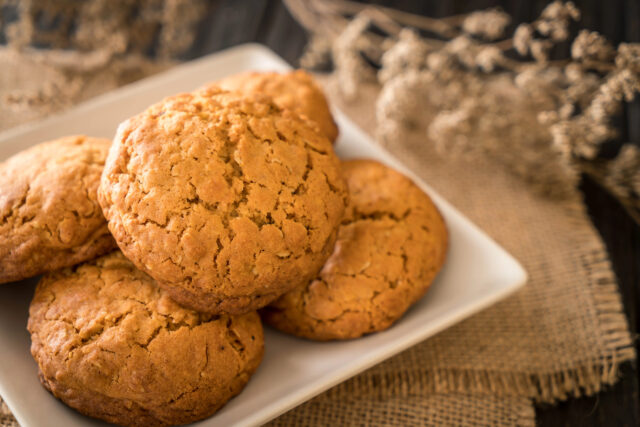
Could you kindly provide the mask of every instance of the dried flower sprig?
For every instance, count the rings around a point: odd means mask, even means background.
[[[505,31],[511,20],[511,17],[500,9],[488,9],[490,10],[477,11],[470,14],[462,21],[462,29],[465,33],[481,37],[487,40],[496,40],[503,37]]]
[[[374,46],[370,39],[364,36],[366,30],[370,23],[369,19],[363,16],[358,16],[352,20],[342,33],[336,38],[333,44],[332,51],[338,81],[340,85],[342,92],[346,97],[351,98],[355,97],[360,82],[364,80],[372,80],[376,77],[374,71],[364,58],[363,53],[375,54]]]
[[[612,45],[602,36],[599,33],[586,30],[581,30],[580,32],[573,42],[571,49],[571,55],[574,60],[584,63],[589,63],[590,61],[601,62],[610,62],[615,56],[616,52]]]
[[[34,1],[0,0],[0,31],[3,31],[8,45],[17,49],[33,47],[45,47],[51,50],[57,49],[74,50],[80,52],[107,51],[112,55],[127,54],[136,54],[145,55],[152,50],[159,59],[174,58],[192,45],[196,35],[195,29],[206,8],[206,0],[120,0],[116,8],[110,0],[98,0],[81,2],[49,0]],[[3,22],[4,13],[17,16],[15,20]]]
[[[42,81],[29,81],[24,87],[5,88],[0,99],[0,127],[14,125],[65,109],[85,99],[167,68],[192,45],[197,33],[197,26],[207,6],[206,0],[120,0],[116,8],[110,0],[94,0],[81,2],[48,0],[34,1],[0,0],[0,38],[6,39],[6,46],[0,47],[3,64],[9,64],[16,69],[41,69]]]
[[[511,18],[498,8],[440,20],[427,19],[420,26],[409,23],[421,19],[415,15],[413,20],[378,7],[340,0],[286,0],[296,17],[313,15],[313,26],[306,26],[313,35],[315,58],[327,54],[320,52],[333,46],[332,55],[340,89],[351,98],[356,97],[358,84],[372,75],[365,69],[376,70],[382,88],[376,106],[379,137],[382,143],[391,144],[408,131],[425,132],[438,151],[451,155],[489,155],[545,193],[558,197],[575,192],[581,173],[593,170],[590,165],[603,163],[598,157],[601,145],[617,135],[611,120],[640,90],[640,44],[622,44],[616,48],[598,33],[582,30],[572,42],[571,57],[559,61],[550,59],[549,52],[555,44],[569,40],[571,22],[580,20],[580,12],[572,2],[555,1],[549,4],[535,21],[518,25],[511,38],[505,34]],[[604,167],[597,179],[615,194],[640,218],[637,188],[640,161],[636,162],[637,149],[625,145],[619,156]],[[398,30],[387,22],[379,26],[380,14],[406,28]],[[391,28],[385,41],[380,41],[379,29]],[[438,37],[427,37],[418,32],[425,29]],[[308,52],[304,66],[314,67]],[[515,60],[510,49],[522,56]],[[329,27],[335,36],[324,31]]]

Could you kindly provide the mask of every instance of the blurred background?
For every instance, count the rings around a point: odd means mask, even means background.
[[[0,0],[0,129],[6,129],[67,108],[81,101],[132,81],[166,69],[179,62],[192,59],[243,43],[256,42],[266,45],[296,68],[310,39],[308,32],[294,17],[282,0]],[[591,177],[582,176],[580,188],[594,223],[606,242],[620,285],[632,333],[636,336],[640,323],[638,315],[640,272],[640,230],[623,205]],[[640,425],[639,375],[636,366],[623,365],[623,379],[611,388],[593,397],[569,400],[556,406],[538,406],[536,415],[539,425]],[[479,0],[423,1],[402,0],[359,2],[384,6],[418,16],[442,18],[466,14],[477,10],[498,7],[512,17],[507,33],[511,33],[521,22],[531,22],[538,17],[549,1],[506,0],[502,1]],[[636,0],[585,0],[574,2],[582,14],[579,23],[572,23],[570,29],[575,34],[580,27],[599,32],[616,46],[622,42],[640,42],[640,2]],[[604,159],[616,156],[623,142],[638,145],[640,141],[640,99],[626,104],[612,120],[619,134],[602,146],[599,155]],[[562,42],[555,45],[550,53],[552,59],[570,57],[570,42]],[[314,71],[331,72],[332,64],[330,59],[314,66]],[[336,2],[347,4],[343,18],[352,19],[353,2]]]

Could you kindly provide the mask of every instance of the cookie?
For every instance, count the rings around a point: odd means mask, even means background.
[[[263,96],[245,96],[215,89],[170,97],[123,123],[119,128],[106,163],[99,190],[99,199],[111,231],[124,254],[165,288],[176,301],[195,310],[212,313],[242,313],[264,306],[282,294],[306,282],[318,272],[331,251],[347,199],[346,187],[341,175],[339,162],[329,141],[294,113],[282,109]]]
[[[270,96],[277,105],[303,115],[315,122],[320,130],[334,143],[338,135],[338,128],[332,116],[325,96],[310,74],[302,70],[297,70],[287,73],[263,72],[249,72],[231,76],[214,83],[227,90],[245,93],[260,93]]]
[[[71,136],[33,146],[0,163],[0,283],[12,282],[85,261],[110,251],[116,247],[97,200],[97,189],[106,156],[111,142],[107,140],[82,136]]]
[[[241,391],[261,361],[263,350],[263,332],[258,313],[253,312],[238,316],[201,314],[179,306],[144,273],[135,268],[119,251],[93,261],[45,275],[37,287],[31,305],[28,326],[32,341],[31,352],[38,365],[41,382],[52,394],[83,414],[117,424],[131,426],[158,426],[186,424],[208,417]]]
[[[334,251],[317,278],[308,284],[285,295],[261,312],[266,323],[288,333],[315,340],[347,339],[386,329],[402,316],[408,308],[424,295],[444,262],[447,248],[447,233],[445,223],[431,199],[410,180],[399,173],[377,162],[366,160],[355,160],[343,162],[343,171],[350,193],[350,201],[339,231]]]

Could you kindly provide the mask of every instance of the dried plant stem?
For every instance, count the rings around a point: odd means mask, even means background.
[[[588,173],[621,201],[634,219],[640,218],[640,151],[626,146],[616,158],[601,169],[598,154],[603,143],[617,135],[611,118],[640,91],[640,44],[622,44],[616,48],[597,32],[581,30],[571,43],[571,57],[558,60],[550,59],[553,46],[571,38],[570,23],[580,18],[580,12],[572,2],[556,0],[548,4],[535,21],[518,25],[512,35],[505,34],[511,18],[498,8],[442,19],[428,18],[379,6],[367,5],[347,0],[285,0],[292,12],[315,37],[300,63],[313,66],[314,62],[331,60],[340,92],[348,100],[356,100],[360,83],[377,79],[383,88],[376,104],[379,138],[384,145],[402,140],[402,132],[426,132],[429,141],[444,155],[486,155],[551,197],[564,197],[575,193],[581,173]],[[512,49],[521,56],[515,58],[509,54]],[[383,38],[376,29],[387,34]],[[415,30],[427,30],[428,35]]]
[[[441,35],[445,37],[455,37],[459,32],[456,27],[461,24],[466,15],[456,15],[438,19],[428,17],[409,13],[387,7],[374,5],[365,5],[361,3],[345,0],[313,0],[326,5],[335,13],[355,15],[366,9],[374,9],[384,13],[387,16],[400,24],[427,31]]]
[[[466,15],[455,16],[439,19],[430,18],[376,5],[370,5],[344,0],[310,0],[303,2],[296,0],[284,0],[286,5],[299,22],[308,30],[314,33],[327,33],[337,34],[349,23],[345,16],[359,14],[365,11],[372,17],[381,18],[381,27],[386,30],[384,22],[390,20],[402,26],[407,26],[426,31],[448,38],[461,34],[458,28]],[[397,29],[389,29],[389,34],[393,34]]]

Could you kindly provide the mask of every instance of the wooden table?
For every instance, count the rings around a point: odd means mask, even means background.
[[[266,45],[295,66],[306,43],[306,35],[279,0],[215,0],[201,26],[198,38],[186,59],[193,58],[241,43],[255,41]],[[618,277],[632,334],[636,335],[640,326],[638,317],[640,272],[640,227],[633,223],[618,203],[595,183],[585,178],[581,186],[592,219],[607,245],[615,271]],[[539,406],[535,412],[540,426],[640,426],[639,373],[637,367],[627,362],[621,369],[622,377],[618,383],[595,396],[569,400],[554,406]],[[623,41],[640,42],[640,3],[636,0],[574,1],[583,13],[582,26],[602,33],[615,43]],[[379,1],[375,2],[411,12],[436,17],[446,16],[499,5],[518,22],[530,21],[537,17],[547,1],[512,0],[508,1],[420,1],[407,0],[403,1]],[[640,142],[640,101],[628,107],[620,120],[622,128],[621,140]]]

